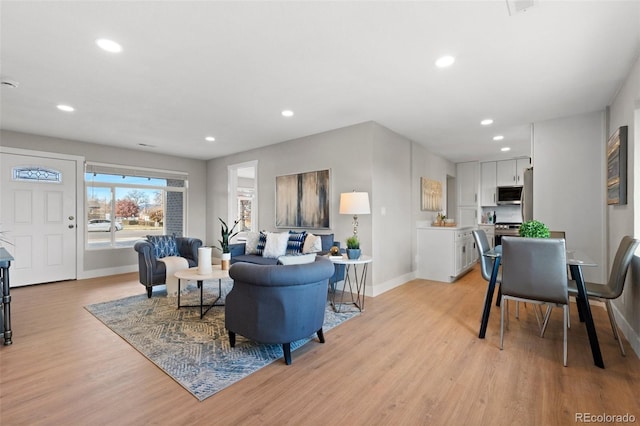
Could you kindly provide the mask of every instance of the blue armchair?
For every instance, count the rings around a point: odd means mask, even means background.
[[[148,299],[152,297],[152,287],[156,285],[162,285],[166,283],[166,268],[164,263],[157,260],[152,243],[147,240],[140,240],[135,243],[134,248],[138,253],[139,275],[139,282],[146,287]],[[187,260],[190,268],[198,265],[198,248],[202,246],[202,241],[196,238],[176,237],[175,239],[179,255]]]
[[[304,338],[316,333],[320,342],[325,343],[322,329],[327,301],[328,280],[334,273],[334,266],[328,259],[318,256],[314,262],[300,265],[262,265],[240,262],[233,264],[228,273],[234,281],[233,288],[226,297],[225,306],[225,325],[229,333],[230,346],[235,347],[236,333],[261,343],[274,344],[282,344],[286,364],[291,365],[291,342]]]

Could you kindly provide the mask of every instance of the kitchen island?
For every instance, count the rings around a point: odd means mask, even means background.
[[[471,269],[477,261],[478,255],[472,233],[474,226],[456,227],[446,227],[434,226],[428,221],[419,221],[416,226],[417,238],[417,278],[446,282],[453,282]]]

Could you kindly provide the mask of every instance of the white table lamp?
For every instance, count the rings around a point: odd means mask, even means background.
[[[339,212],[341,214],[349,214],[353,215],[353,222],[354,228],[353,232],[354,236],[357,236],[358,219],[356,215],[363,214],[371,214],[370,210],[369,197],[367,192],[354,192],[342,193],[341,192]]]

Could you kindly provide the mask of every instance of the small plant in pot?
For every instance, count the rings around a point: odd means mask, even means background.
[[[520,226],[519,230],[519,234],[521,237],[536,238],[550,238],[550,232],[547,226],[543,223],[539,221],[535,220],[531,220],[524,223]]]
[[[360,257],[361,253],[359,242],[357,235],[354,235],[346,239],[347,250],[346,248],[347,253],[347,257],[350,259],[357,259]]]
[[[240,220],[236,220],[230,230],[226,222],[221,218],[219,218],[221,225],[221,238],[219,241],[220,247],[215,247],[222,251],[222,269],[228,269],[229,263],[231,257],[229,249],[229,243],[231,239],[239,233],[239,231],[234,233],[234,231]]]

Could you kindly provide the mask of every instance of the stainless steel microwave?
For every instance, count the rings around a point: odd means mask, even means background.
[[[497,189],[497,205],[517,205],[521,204],[521,201],[523,186],[498,186]]]

